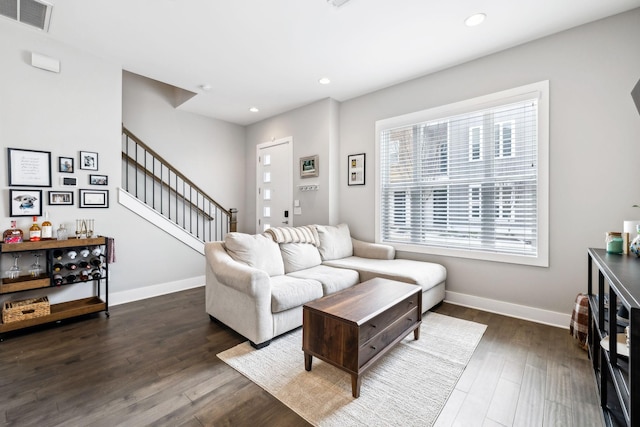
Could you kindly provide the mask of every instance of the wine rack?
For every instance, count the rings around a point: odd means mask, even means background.
[[[0,253],[3,262],[2,269],[3,276],[8,269],[5,262],[9,258],[7,254],[18,256],[33,254],[36,260],[31,269],[20,270],[23,274],[13,277],[3,277],[0,282],[0,298],[7,294],[16,294],[27,291],[36,290],[43,293],[47,290],[63,286],[93,286],[93,296],[51,305],[51,314],[39,317],[8,323],[0,323],[0,341],[3,333],[73,317],[104,311],[109,317],[108,304],[108,263],[109,241],[106,237],[86,238],[88,239],[50,240],[6,244],[0,242]],[[38,270],[32,268],[38,264],[38,256],[43,259],[42,254],[45,259]]]

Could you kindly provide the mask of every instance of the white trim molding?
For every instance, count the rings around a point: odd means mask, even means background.
[[[205,276],[198,276],[196,277],[149,286],[133,288],[128,290],[111,293],[109,295],[109,306],[113,306],[168,294],[204,286],[205,280]]]
[[[118,202],[123,206],[140,216],[201,254],[204,255],[204,243],[174,223],[121,188],[118,188]]]
[[[565,329],[569,328],[571,318],[570,314],[557,312],[531,307],[465,294],[449,291],[445,291],[445,302],[466,307],[473,308],[489,312],[548,325]]]

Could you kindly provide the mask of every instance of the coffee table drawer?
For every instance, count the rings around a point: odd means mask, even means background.
[[[385,328],[405,313],[414,308],[418,307],[418,294],[415,294],[400,302],[388,310],[382,313],[363,324],[360,327],[359,345],[362,345],[373,337],[381,332]]]
[[[360,346],[359,352],[358,365],[361,367],[396,339],[402,332],[404,330],[410,329],[408,333],[413,330],[412,326],[415,326],[416,322],[419,318],[418,307],[416,306],[410,311],[401,316],[394,322],[381,331],[369,341]]]

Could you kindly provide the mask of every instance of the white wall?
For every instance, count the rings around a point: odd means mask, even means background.
[[[286,137],[293,136],[293,156],[294,160],[293,177],[293,198],[300,200],[302,215],[293,215],[294,225],[335,223],[337,219],[337,191],[335,191],[337,168],[334,161],[337,157],[337,125],[336,118],[338,106],[337,101],[330,99],[325,99],[251,125],[246,128],[246,160],[244,165],[246,174],[246,213],[243,224],[239,224],[239,231],[255,233],[255,198],[256,190],[255,179],[256,159],[255,146],[262,143]],[[319,177],[301,179],[298,158],[319,154]],[[300,191],[297,186],[304,184],[319,184],[319,191]]]
[[[374,215],[375,121],[548,79],[550,88],[550,267],[544,268],[403,253],[402,257],[431,260],[444,264],[448,270],[447,289],[451,298],[458,297],[457,293],[563,313],[570,313],[577,293],[586,291],[586,248],[604,246],[604,232],[622,230],[623,220],[640,218],[640,211],[630,207],[640,201],[636,162],[640,157],[640,117],[631,100],[630,91],[640,77],[640,8],[630,12],[586,25],[342,103],[340,114],[340,159],[352,153],[365,152],[367,156],[366,185],[359,187],[340,186],[340,220],[348,223],[354,235],[365,240],[374,239]],[[341,182],[346,181],[346,168],[340,168]]]
[[[2,60],[2,78],[0,82],[0,139],[4,148],[0,151],[0,163],[6,171],[6,147],[50,151],[52,159],[52,188],[42,188],[45,201],[50,190],[74,190],[76,206],[49,206],[44,202],[42,211],[48,211],[55,230],[63,221],[71,232],[75,231],[75,218],[94,218],[97,234],[116,237],[117,248],[126,241],[126,228],[116,202],[114,189],[119,185],[120,175],[121,68],[117,65],[53,42],[46,35],[19,24],[3,21],[0,25],[0,56]],[[110,209],[78,209],[77,204],[79,188],[90,188],[87,181],[90,172],[109,176]],[[78,177],[79,186],[75,188],[64,188],[59,185],[58,156],[74,157],[76,170],[72,176]],[[60,74],[31,67],[31,51],[57,58],[61,63]],[[8,200],[9,196],[7,174],[3,173],[0,179],[2,194],[0,198],[0,222],[5,230],[10,224]],[[98,152],[98,169],[96,173],[79,169],[78,156],[80,150]],[[113,265],[111,271],[114,288],[123,287],[128,283],[127,261]],[[56,293],[62,292],[68,295],[84,294],[80,286],[51,290],[50,297],[53,303],[63,297]],[[31,224],[31,218],[18,217],[18,226],[26,232]],[[26,269],[34,260],[27,255],[19,262]],[[3,297],[18,298],[24,294]]]
[[[0,56],[2,60],[2,79],[0,83],[0,138],[4,148],[0,152],[0,163],[6,166],[6,147],[51,151],[53,167],[53,187],[43,189],[43,197],[50,190],[68,190],[58,185],[57,156],[76,158],[76,172],[72,175],[78,178],[80,188],[88,188],[88,171],[78,170],[78,152],[82,150],[99,152],[99,173],[109,176],[110,203],[108,209],[78,209],[76,187],[76,206],[45,206],[56,229],[62,221],[73,231],[76,218],[95,218],[97,234],[115,237],[116,262],[110,266],[110,291],[111,303],[143,298],[184,288],[203,284],[204,261],[201,255],[118,204],[116,189],[121,185],[121,126],[123,122],[141,137],[160,141],[149,145],[178,167],[186,169],[185,174],[228,208],[233,207],[244,210],[244,174],[241,166],[244,160],[244,129],[240,126],[173,110],[163,100],[164,92],[141,84],[126,84],[127,93],[123,100],[122,70],[121,65],[51,41],[46,34],[16,23],[1,21],[0,26]],[[61,60],[61,73],[53,73],[34,68],[29,64],[32,50]],[[52,302],[85,296],[87,287],[68,286],[45,290]],[[6,173],[1,178],[0,221],[5,229],[9,227],[8,182]],[[31,223],[29,218],[17,218],[19,227],[26,231]],[[20,262],[27,268],[32,261],[28,256]],[[28,294],[17,294],[3,297],[20,298]]]
[[[239,219],[245,215],[244,200],[245,176],[243,168],[237,166],[244,164],[245,155],[244,138],[244,127],[242,126],[183,111],[174,107],[175,92],[180,90],[172,86],[125,71],[123,75],[123,96],[122,119],[124,126],[206,192],[226,209],[237,208]],[[201,94],[195,96],[215,96],[208,94]]]

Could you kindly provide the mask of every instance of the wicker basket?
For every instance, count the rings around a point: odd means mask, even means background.
[[[3,323],[8,323],[20,321],[43,316],[50,314],[50,304],[47,296],[35,298],[17,301],[8,301],[4,302],[2,313],[2,317]]]

